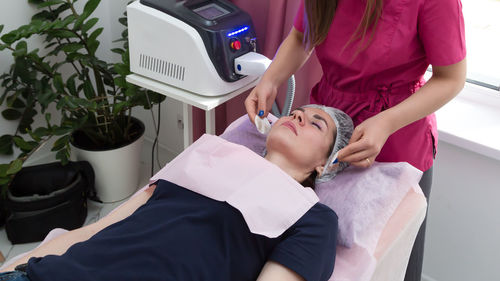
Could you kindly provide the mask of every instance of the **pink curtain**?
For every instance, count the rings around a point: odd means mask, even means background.
[[[288,34],[292,27],[294,18],[301,0],[232,0],[232,2],[248,13],[251,17],[257,34],[257,43],[260,49],[260,52],[270,58],[273,58],[282,41]],[[320,79],[322,72],[314,53],[308,62],[295,74],[296,82],[296,94],[293,106],[292,108],[309,103],[309,94],[312,87]],[[246,113],[244,105],[244,101],[248,93],[244,93],[228,102],[216,108],[216,131],[217,135],[221,134],[228,125],[236,119]],[[205,131],[205,115],[203,111],[193,107],[193,136],[194,140],[198,139]],[[286,82],[280,89],[278,96],[278,103],[281,107],[286,94]]]

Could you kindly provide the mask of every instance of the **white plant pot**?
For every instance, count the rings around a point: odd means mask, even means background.
[[[76,147],[72,144],[72,152],[78,161],[88,161],[93,167],[95,175],[95,186],[97,195],[100,200],[106,203],[119,201],[128,197],[134,193],[138,188],[140,167],[140,158],[144,137],[144,133],[136,140],[130,144],[116,149],[99,151],[91,151]]]

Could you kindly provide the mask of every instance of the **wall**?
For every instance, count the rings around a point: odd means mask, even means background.
[[[26,1],[20,1],[0,0],[0,7],[4,7],[0,11],[0,24],[4,25],[4,29],[2,33],[3,34],[27,22],[26,18],[30,18],[34,11],[34,9],[25,4]],[[0,136],[6,134],[12,134],[15,130],[18,122],[7,121],[0,116]],[[6,50],[0,53],[0,73],[5,73],[9,68],[13,60]],[[0,163],[6,163],[14,158],[7,156],[0,156]],[[37,38],[33,38],[28,42],[37,43]],[[6,108],[0,105],[0,111]],[[0,93],[3,93],[3,89],[0,89]]]
[[[500,268],[497,264],[500,260],[500,161],[484,156],[441,141],[438,146],[438,156],[434,166],[434,181],[431,193],[424,260],[424,281],[493,281],[500,280]]]

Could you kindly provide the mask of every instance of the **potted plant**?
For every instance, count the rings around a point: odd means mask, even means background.
[[[116,63],[107,62],[95,56],[100,44],[98,39],[104,28],[96,26],[98,19],[91,16],[99,4],[101,0],[88,0],[80,13],[75,6],[76,0],[28,0],[28,3],[36,5],[39,12],[34,15],[29,23],[2,35],[3,26],[0,24],[0,51],[10,51],[15,61],[8,72],[0,76],[1,87],[6,91],[0,95],[0,104],[8,106],[2,113],[4,119],[20,121],[14,134],[0,136],[0,154],[13,155],[13,147],[19,148],[21,152],[13,162],[0,165],[0,185],[3,194],[14,176],[21,168],[25,160],[52,137],[57,137],[52,149],[63,164],[69,162],[71,147],[79,152],[87,150],[92,154],[102,150],[115,151],[135,142],[134,153],[138,156],[141,146],[140,141],[144,132],[144,125],[131,115],[132,109],[139,106],[149,109],[163,100],[164,96],[137,87],[126,82],[125,77],[130,73],[127,29],[123,30],[121,41],[123,47],[110,50],[121,56],[121,61]],[[112,177],[111,183],[126,177],[132,169],[138,171],[139,160],[124,160],[114,152],[111,156],[103,156],[112,160],[111,164],[98,165],[87,159],[94,167],[96,174],[96,184],[97,194],[101,200],[110,202],[126,198],[137,186],[137,182],[128,183],[133,189],[124,193],[117,190],[111,191],[110,195],[102,192],[103,188],[120,189],[124,186],[111,186],[100,178],[103,174]],[[26,39],[34,35],[42,36],[44,49],[30,49]],[[39,114],[45,118],[44,125],[33,128],[34,117]],[[47,110],[52,104],[60,114],[60,118],[53,118]],[[105,172],[105,168],[117,168],[119,172]],[[132,163],[134,168],[122,167],[127,161]],[[127,27],[126,17],[118,20]]]

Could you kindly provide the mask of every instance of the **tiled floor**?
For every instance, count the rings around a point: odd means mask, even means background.
[[[0,250],[3,255],[6,259],[6,261],[20,254],[31,250],[35,248],[40,242],[32,243],[20,244],[12,245],[8,239],[4,227],[0,227]],[[112,210],[122,203],[128,199],[123,200],[118,202],[110,203],[99,203],[91,201],[88,201],[88,212],[86,220],[85,225],[92,223],[96,221],[107,214]],[[145,163],[141,161],[141,170],[140,183],[137,188],[139,188],[147,184],[150,174],[150,164]],[[0,262],[0,266],[4,263]]]

